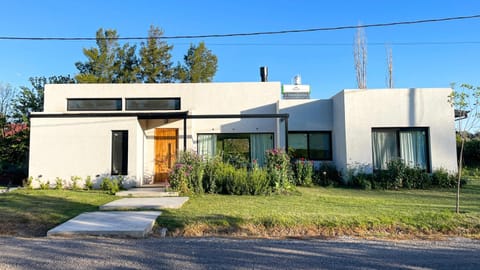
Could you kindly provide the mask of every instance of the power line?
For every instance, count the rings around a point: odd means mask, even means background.
[[[286,47],[326,47],[333,46],[337,47],[342,46],[346,46],[351,47],[353,43],[208,43],[209,46],[250,46],[255,47],[253,46]],[[428,41],[424,42],[420,41],[410,41],[406,42],[368,42],[368,46],[383,46],[387,45],[400,46],[417,46],[442,45],[475,45],[480,44],[480,41]],[[190,43],[175,43],[175,45],[190,45]]]
[[[351,29],[364,28],[385,27],[401,25],[406,25],[441,22],[459,20],[473,19],[480,18],[480,14],[475,15],[451,17],[406,21],[402,21],[382,23],[359,25],[338,26],[334,27],[327,27],[303,29],[299,29],[275,31],[256,32],[238,33],[216,34],[194,35],[187,35],[167,36],[153,37],[156,39],[186,39],[209,38],[241,37],[247,36],[274,35],[297,33],[315,32],[324,31],[334,31]],[[0,40],[18,40],[41,41],[93,41],[98,39],[95,37],[29,37],[7,36],[0,36]],[[115,40],[147,40],[151,37],[119,37]],[[111,39],[109,38],[98,38],[101,39]]]

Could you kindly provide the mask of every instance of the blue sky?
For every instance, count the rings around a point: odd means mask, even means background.
[[[90,0],[76,1],[41,1],[3,0],[0,21],[0,36],[67,37],[94,37],[98,28],[116,29],[121,37],[146,36],[150,24],[164,28],[165,36],[268,31],[379,23],[480,14],[480,1],[472,0],[438,1],[422,0],[382,1],[378,0],[350,1],[287,0],[203,1]],[[311,85],[313,98],[328,98],[343,88],[356,88],[353,60],[353,42],[355,30],[344,30],[267,36],[204,39],[207,45],[219,58],[219,67],[214,82],[259,81],[259,66],[269,66],[269,80],[289,84],[295,74],[301,74],[303,83]],[[480,86],[480,19],[366,29],[368,48],[368,63],[367,84],[369,88],[385,88],[387,68],[385,43],[392,45],[395,87],[449,87],[451,82],[466,83]],[[29,85],[28,78],[32,76],[76,75],[75,62],[85,60],[81,48],[95,46],[95,41],[12,41],[0,40],[0,83],[16,86]],[[168,40],[174,47],[173,56],[174,62],[181,61],[190,43],[199,43],[200,39],[188,40]],[[453,42],[474,42],[467,44],[450,44]],[[444,44],[420,44],[426,42],[439,42]],[[404,46],[398,43],[413,43]]]

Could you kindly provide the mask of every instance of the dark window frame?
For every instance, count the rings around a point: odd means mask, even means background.
[[[123,103],[122,98],[67,98],[67,111],[122,111],[122,109]],[[107,100],[111,100],[117,102],[116,106],[114,109],[88,108],[72,108],[72,104],[69,103],[72,101],[93,101],[96,100],[103,101]]]
[[[128,130],[112,130],[111,132],[112,136],[111,149],[111,175],[128,175],[128,134],[129,134]],[[122,147],[121,151],[122,159],[121,169],[118,171],[114,171],[116,157],[115,156],[116,151],[114,150],[115,144],[114,139],[115,141],[115,133],[122,133]]]
[[[163,97],[161,98],[125,98],[125,110],[128,111],[155,111],[159,110],[164,111],[168,111],[181,110],[181,98],[179,97]],[[175,101],[175,108],[171,109],[172,108],[160,108],[156,109],[146,108],[147,109],[141,108],[130,108],[129,101]]]
[[[333,159],[333,148],[332,135],[332,131],[288,131],[287,136],[290,134],[306,134],[307,136],[307,155],[306,159],[310,160],[327,161],[332,161]],[[310,152],[310,134],[327,134],[329,139],[329,156],[328,158],[318,159],[313,159]]]
[[[373,162],[374,161],[373,154],[373,132],[378,131],[391,131],[395,132],[396,140],[396,144],[398,156],[397,158],[401,158],[400,153],[401,144],[400,139],[400,132],[417,131],[421,131],[425,132],[425,141],[426,147],[425,151],[426,161],[426,172],[429,173],[431,172],[431,158],[430,135],[430,131],[429,127],[383,127],[377,128],[375,127],[371,129],[372,155],[372,167],[374,171],[380,171],[383,169],[375,169]]]

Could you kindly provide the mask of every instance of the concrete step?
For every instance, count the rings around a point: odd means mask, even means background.
[[[175,197],[179,196],[179,193],[177,192],[166,191],[166,188],[156,187],[150,187],[146,188],[134,188],[124,191],[120,191],[115,194],[116,196],[125,197]]]
[[[190,198],[186,197],[155,197],[153,198],[124,198],[117,200],[111,202],[101,206],[98,208],[102,211],[116,211],[139,210],[150,210],[173,209],[177,209],[181,207]]]
[[[46,236],[52,237],[95,236],[131,237],[138,238],[143,238],[150,234],[157,217],[162,213],[158,211],[147,211],[133,212],[116,211],[112,212],[92,212],[84,213],[48,231]]]

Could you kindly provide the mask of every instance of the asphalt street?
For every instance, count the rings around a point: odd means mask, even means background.
[[[454,239],[446,241],[374,241],[345,238],[334,240],[243,240],[220,238],[160,238],[138,239],[86,238],[28,238],[4,237],[0,240],[0,269],[480,269],[480,240]]]

